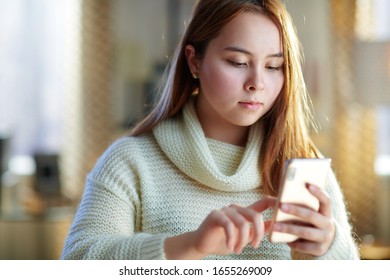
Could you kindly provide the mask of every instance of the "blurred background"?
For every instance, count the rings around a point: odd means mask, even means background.
[[[0,0],[0,259],[59,259],[64,240],[83,192],[85,176],[100,155],[114,139],[125,134],[132,125],[146,113],[159,79],[189,19],[195,0]],[[304,73],[320,129],[313,133],[314,140],[325,155],[333,159],[333,167],[343,190],[363,259],[390,259],[390,0],[284,0],[296,25],[305,52]]]

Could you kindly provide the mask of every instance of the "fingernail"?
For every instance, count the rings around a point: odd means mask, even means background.
[[[315,192],[317,188],[313,185],[309,183],[306,183],[306,187],[311,191]]]
[[[290,210],[290,206],[285,204],[284,203],[281,207],[281,209],[285,212],[291,211]]]

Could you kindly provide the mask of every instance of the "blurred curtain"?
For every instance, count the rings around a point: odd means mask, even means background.
[[[114,125],[112,113],[112,92],[110,83],[112,70],[112,59],[111,20],[110,0],[85,0],[81,2],[80,11],[81,29],[79,38],[75,38],[74,50],[77,54],[74,63],[75,69],[79,69],[74,75],[68,86],[67,105],[64,135],[65,139],[62,152],[62,159],[61,166],[63,183],[66,194],[76,199],[80,198],[83,191],[87,173],[91,170],[97,159],[114,138]]]
[[[373,107],[357,102],[353,74],[354,60],[353,62],[354,42],[356,38],[356,27],[363,19],[356,16],[358,0],[331,0],[333,30],[334,70],[333,74],[335,98],[335,115],[332,140],[334,165],[339,180],[347,200],[355,232],[362,238],[366,235],[375,233],[376,227],[376,206],[378,179],[373,168],[376,155],[376,113]]]

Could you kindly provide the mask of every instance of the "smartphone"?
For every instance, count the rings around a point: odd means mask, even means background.
[[[287,161],[285,165],[281,188],[280,188],[276,207],[271,222],[270,232],[268,237],[270,241],[274,243],[281,242],[293,242],[299,238],[295,235],[273,231],[273,227],[276,222],[283,222],[300,223],[304,222],[300,217],[285,213],[280,210],[281,203],[289,203],[301,205],[319,211],[319,202],[317,198],[310,193],[306,186],[306,182],[312,184],[324,189],[327,178],[330,171],[331,159],[327,158],[295,158]]]

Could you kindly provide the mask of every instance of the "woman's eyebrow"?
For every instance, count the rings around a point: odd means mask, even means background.
[[[243,53],[250,56],[253,56],[253,53],[243,48],[235,46],[229,46],[224,48],[225,51],[238,52]],[[277,53],[267,55],[267,59],[269,57],[271,57],[283,58],[283,53],[281,52]]]
[[[238,52],[242,53],[252,56],[254,55],[249,51],[243,48],[235,46],[231,46],[224,48],[224,50],[234,52]]]
[[[280,52],[278,53],[267,55],[267,57],[272,57],[283,58],[283,54],[284,53]]]

